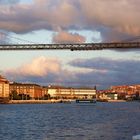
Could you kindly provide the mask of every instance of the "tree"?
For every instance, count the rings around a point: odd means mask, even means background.
[[[13,90],[10,94],[10,100],[20,100],[20,98],[17,92],[18,91]]]
[[[45,94],[44,96],[44,100],[49,100],[51,98],[50,95],[51,94]]]
[[[25,93],[18,94],[16,90],[13,90],[10,94],[9,98],[11,99],[9,100],[30,100],[30,95],[24,94]]]

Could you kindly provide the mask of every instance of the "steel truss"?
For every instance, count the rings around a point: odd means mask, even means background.
[[[140,42],[126,42],[121,43],[117,42],[118,43],[91,43],[75,44],[6,44],[0,45],[0,50],[69,50],[73,51],[88,50],[94,50],[111,49],[121,49],[136,48],[140,48]]]

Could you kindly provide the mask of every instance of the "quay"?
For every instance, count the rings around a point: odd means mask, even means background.
[[[4,104],[44,104],[59,103],[70,103],[74,102],[79,103],[89,103],[104,102],[111,102],[109,103],[116,102],[116,103],[119,102],[126,102],[126,100],[109,100],[105,101],[107,100],[103,101],[98,101],[97,99],[97,101],[94,99],[79,99],[75,100],[67,99],[56,99],[58,100],[54,99],[49,99],[51,100],[10,100],[6,102],[1,103]]]
[[[126,100],[108,100],[108,102],[126,102]]]
[[[45,104],[58,103],[68,103],[71,101],[69,100],[63,100],[59,99],[59,100],[52,99],[50,100],[11,100],[6,104]]]

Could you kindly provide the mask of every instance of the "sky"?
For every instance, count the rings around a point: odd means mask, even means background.
[[[126,40],[129,38],[134,38],[140,35],[140,8],[139,10],[140,0],[71,0],[0,0],[0,43],[74,43],[114,42]],[[79,51],[75,52],[65,51],[0,51],[0,74],[4,76],[11,81],[37,83],[43,85],[55,84],[64,86],[89,87],[96,86],[100,89],[104,89],[113,85],[140,84],[140,49],[134,49],[132,50],[111,50],[89,51]]]

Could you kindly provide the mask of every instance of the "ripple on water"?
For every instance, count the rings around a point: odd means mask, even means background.
[[[140,104],[133,102],[129,103],[98,103],[93,106],[86,106],[74,104],[44,104],[38,105],[40,104],[20,105],[0,105],[0,139],[5,140],[64,140],[78,140],[76,139],[85,140],[131,140],[133,135],[140,134],[139,117],[140,119]]]

